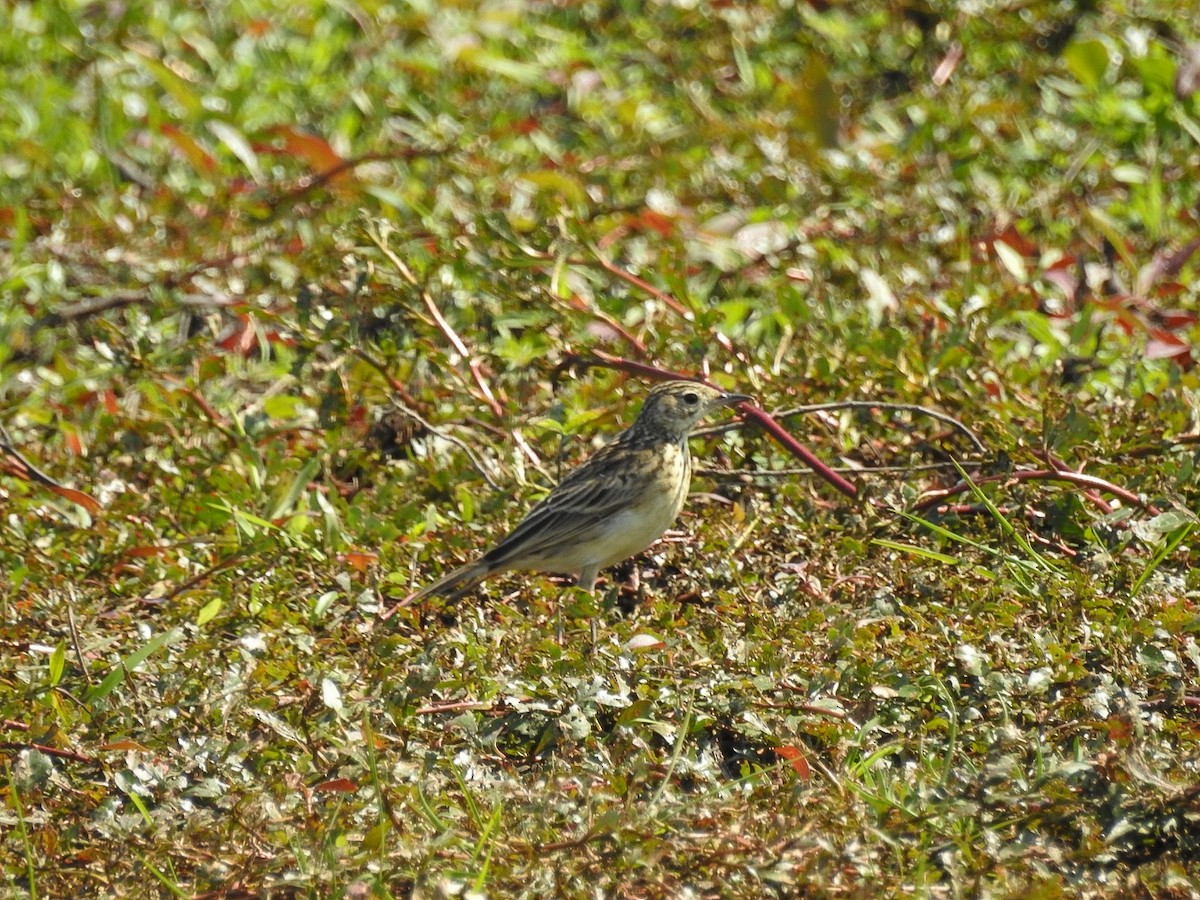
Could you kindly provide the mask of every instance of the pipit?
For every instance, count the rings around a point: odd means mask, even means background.
[[[455,570],[405,600],[406,606],[434,594],[456,599],[488,577],[511,569],[577,575],[577,586],[591,592],[599,571],[638,553],[657,540],[676,519],[688,494],[692,470],[688,438],[697,422],[713,410],[753,399],[746,395],[723,392],[693,381],[674,381],[656,385],[649,393],[633,425],[570,472],[505,538],[479,559]]]

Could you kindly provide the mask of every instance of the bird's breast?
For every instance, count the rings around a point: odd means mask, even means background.
[[[605,533],[598,543],[596,555],[601,569],[641,552],[660,537],[676,520],[686,500],[690,483],[690,459],[685,445],[670,444],[654,450],[653,456],[646,459],[646,465],[655,467],[655,477],[647,480],[645,489],[627,509],[616,515],[606,524]]]

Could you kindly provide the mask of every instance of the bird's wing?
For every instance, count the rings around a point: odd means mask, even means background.
[[[587,540],[600,525],[636,503],[646,487],[645,473],[623,466],[611,468],[605,447],[569,475],[545,498],[535,506],[516,528],[483,557],[483,561],[496,568],[504,568],[521,559],[534,559],[547,555],[555,548]]]

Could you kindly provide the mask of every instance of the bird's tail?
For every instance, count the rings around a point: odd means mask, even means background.
[[[457,600],[495,571],[490,564],[481,559],[456,569],[434,582],[406,597],[398,603],[396,607],[405,607],[413,605],[431,596],[441,596],[449,600]]]

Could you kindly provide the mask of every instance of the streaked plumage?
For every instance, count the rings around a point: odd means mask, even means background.
[[[410,604],[434,593],[455,598],[490,576],[510,569],[577,574],[579,586],[590,591],[600,570],[645,550],[675,521],[687,497],[692,469],[687,439],[696,423],[712,410],[752,399],[745,395],[725,393],[697,382],[677,381],[656,385],[649,393],[633,425],[570,472],[504,539],[479,559],[452,572],[407,599]]]

